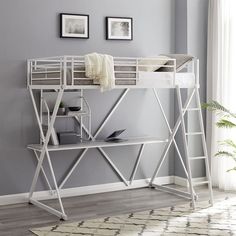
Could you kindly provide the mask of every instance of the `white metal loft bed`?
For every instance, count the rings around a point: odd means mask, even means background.
[[[65,220],[67,219],[61,198],[60,191],[63,187],[82,159],[90,148],[94,148],[98,149],[110,166],[124,183],[127,188],[131,187],[143,153],[145,145],[152,143],[166,143],[165,149],[158,163],[153,163],[157,166],[148,186],[169,192],[190,199],[194,209],[197,196],[193,187],[191,168],[191,162],[202,159],[205,160],[206,173],[207,181],[194,183],[193,185],[208,184],[210,200],[210,204],[213,204],[212,187],[206,146],[199,93],[199,62],[196,58],[192,60],[180,70],[185,72],[176,72],[176,59],[169,59],[167,64],[162,64],[159,58],[140,58],[114,57],[115,88],[124,90],[107,115],[100,126],[94,134],[83,124],[83,119],[78,119],[82,130],[88,135],[90,141],[83,143],[63,145],[49,145],[49,141],[54,129],[54,124],[57,117],[57,113],[64,91],[78,90],[83,97],[83,89],[99,89],[98,85],[93,84],[93,81],[85,76],[85,61],[83,56],[62,56],[60,57],[41,58],[28,60],[27,85],[30,93],[40,132],[40,142],[37,144],[32,144],[27,147],[33,150],[38,162],[30,190],[29,197],[29,202]],[[95,140],[96,138],[127,94],[130,89],[137,89],[135,88],[152,89],[155,96],[156,101],[160,108],[165,122],[169,132],[169,139],[160,139],[156,137],[147,137],[130,139],[120,143],[109,143]],[[155,180],[167,156],[167,154],[172,144],[175,146],[176,150],[189,184],[189,191],[185,192],[165,186],[155,185]],[[130,179],[126,179],[107,154],[103,148],[117,146],[125,146],[127,145],[140,145],[140,150],[135,163]],[[83,149],[81,154],[62,182],[58,185],[49,153],[65,150],[76,150]],[[169,89],[174,88],[177,92],[177,98],[180,114],[174,127],[171,128],[158,95],[157,88]],[[55,209],[44,204],[33,198],[33,197],[40,171],[43,175],[53,196],[55,193],[60,205],[60,210]],[[57,94],[57,96],[46,134],[43,132],[42,121],[43,93],[49,90],[54,90]],[[203,152],[203,156],[189,157],[188,138],[191,135],[200,135],[202,142]],[[200,124],[200,132],[187,132],[184,117],[187,112],[196,112],[198,116]],[[175,136],[181,124],[182,130],[184,147],[185,163],[182,157],[175,139]],[[49,165],[55,191],[53,189],[48,179],[46,172],[43,167],[43,162],[46,157]],[[182,89],[187,89],[191,92],[183,105],[181,94]],[[39,108],[36,103],[34,91],[40,91],[41,96]],[[197,107],[190,109],[190,104],[195,95]],[[157,66],[168,70],[167,72],[153,71]]]

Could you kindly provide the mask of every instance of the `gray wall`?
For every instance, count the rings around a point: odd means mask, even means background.
[[[38,1],[26,0],[17,1],[13,0],[7,0],[0,3],[0,118],[0,195],[28,192],[36,164],[32,153],[25,148],[27,144],[37,142],[37,128],[31,102],[26,87],[26,59],[30,58],[69,54],[83,54],[95,51],[103,53],[107,53],[117,56],[150,56],[162,53],[173,53],[175,49],[175,0],[118,0],[42,0]],[[101,138],[107,135],[114,129],[126,127],[128,135],[155,135],[167,137],[167,130],[158,109],[153,109],[156,105],[152,98],[153,94],[149,91],[137,90],[129,93],[126,99],[101,134]],[[118,182],[117,178],[104,161],[96,150],[90,150],[76,173],[72,177],[68,183],[67,187],[113,182]],[[60,39],[58,35],[59,23],[57,15],[62,12],[90,14],[90,39],[86,40],[68,39]],[[134,20],[134,40],[130,42],[105,41],[104,16],[131,16]],[[108,111],[121,92],[122,91],[114,91],[102,94],[97,91],[87,91],[88,99],[93,109],[93,131],[101,122],[103,117]],[[108,151],[116,164],[124,170],[124,175],[128,177],[131,171],[130,164],[134,162],[138,150],[137,146],[128,148],[118,148]],[[153,163],[157,162],[163,147],[151,145],[145,149],[145,154],[136,178],[144,178],[149,177],[154,168]],[[63,170],[67,170],[77,156],[78,152],[64,152],[57,156],[53,156],[57,178],[62,178]],[[160,91],[162,100],[165,104],[167,115],[173,124],[173,93],[166,91]],[[161,175],[174,175],[174,161],[166,162]],[[38,189],[42,189],[44,182],[40,182]]]
[[[199,59],[200,63],[200,92],[201,102],[206,101],[206,64],[207,54],[206,56],[207,48],[207,27],[208,5],[208,0],[196,0],[192,1],[184,0],[176,0],[176,53],[185,53],[193,55]],[[191,156],[201,156],[202,152],[201,141],[199,137],[190,137],[189,140],[189,148]],[[205,176],[204,161],[195,161],[192,170],[193,177],[198,177]],[[196,113],[189,114],[189,119],[187,123],[188,129],[191,131],[199,131],[198,120]],[[175,161],[175,175],[185,177],[183,170],[179,161]],[[178,134],[178,140],[181,145],[180,132]],[[195,107],[195,102],[191,105]],[[203,118],[205,121],[205,112]],[[184,97],[187,95],[186,93]]]
[[[141,0],[54,0],[49,1],[45,0],[38,1],[26,0],[17,1],[9,0],[0,2],[0,112],[0,195],[28,192],[36,163],[32,153],[26,149],[27,144],[38,142],[38,133],[32,106],[26,86],[26,59],[30,58],[69,54],[85,54],[94,51],[111,54],[115,56],[151,56],[163,53],[187,53],[197,56],[200,60],[200,72],[201,94],[202,101],[205,101],[206,61],[207,11],[208,0],[189,1],[185,0],[151,0],[147,1]],[[166,137],[168,133],[158,109],[155,110],[156,105],[153,99],[151,91],[137,90],[130,92],[121,106],[101,133],[100,138],[106,137],[113,129],[127,128],[127,135],[152,135]],[[112,171],[96,150],[90,150],[76,173],[72,177],[66,186],[72,187],[120,181]],[[90,39],[86,40],[68,39],[62,39],[58,37],[59,25],[58,14],[62,12],[90,14]],[[104,16],[131,16],[134,20],[134,40],[129,42],[113,41],[105,41]],[[99,126],[103,118],[122,91],[114,91],[103,94],[97,91],[87,91],[86,94],[93,110],[93,132]],[[125,176],[129,178],[131,171],[130,166],[134,162],[139,147],[132,147],[128,148],[118,148],[106,150],[112,155],[112,160],[122,169]],[[149,145],[145,150],[144,157],[136,178],[146,178],[150,176],[164,146]],[[60,180],[65,172],[74,161],[78,153],[70,150],[53,157],[57,176]],[[172,91],[159,91],[171,124],[173,124],[176,115],[174,103],[174,95]],[[184,176],[179,162],[173,160],[174,154],[172,149],[170,156],[161,173],[162,176],[171,175]],[[204,176],[204,169],[202,163],[195,166],[193,172],[194,176]],[[41,181],[38,188],[39,190],[43,188],[45,182]],[[68,122],[63,126],[68,127]]]

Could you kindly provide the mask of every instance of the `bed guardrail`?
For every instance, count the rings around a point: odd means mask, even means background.
[[[89,81],[92,82],[91,78],[86,77],[85,64],[85,60],[84,56],[61,56],[57,57],[51,57],[43,58],[29,59],[27,65],[28,68],[27,83],[28,86],[33,85],[55,85],[64,86],[83,85],[87,85]],[[161,68],[165,70],[168,69],[168,71],[172,73],[173,83],[175,85],[176,63],[176,59],[166,59],[166,63],[163,63],[163,59],[156,57],[149,57],[145,58],[135,57],[114,57],[114,65],[115,81],[132,81],[131,85],[135,85],[139,79],[139,73],[152,72]]]

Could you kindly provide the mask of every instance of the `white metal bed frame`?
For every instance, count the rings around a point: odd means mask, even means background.
[[[64,56],[60,57],[43,58],[28,60],[28,70],[27,83],[40,132],[41,143],[29,145],[28,148],[33,150],[38,162],[30,189],[29,198],[29,202],[65,220],[67,219],[60,193],[61,190],[89,149],[94,148],[98,149],[101,154],[124,184],[128,189],[132,184],[134,179],[144,150],[145,145],[152,143],[166,143],[166,146],[148,186],[175,194],[191,200],[194,209],[197,196],[194,190],[193,185],[191,169],[191,162],[202,159],[205,159],[206,173],[207,180],[193,184],[195,185],[208,184],[210,204],[213,204],[212,186],[206,145],[199,93],[199,62],[196,58],[188,64],[188,71],[195,74],[195,81],[194,85],[179,86],[176,82],[176,62],[173,58],[171,65],[161,65],[159,66],[172,68],[170,83],[155,83],[153,87],[137,84],[140,79],[140,74],[139,70],[140,66],[148,67],[154,65],[140,64],[140,60],[144,60],[147,58],[114,58],[115,65],[124,66],[135,66],[135,79],[136,84],[132,85],[118,85],[114,88],[124,90],[104,119],[97,131],[93,135],[84,125],[82,119],[79,121],[82,129],[90,137],[91,142],[67,145],[50,146],[49,141],[57,115],[57,112],[65,90],[78,89],[82,94],[84,89],[90,89],[99,88],[99,85],[75,85],[75,81],[81,79],[85,80],[89,78],[77,78],[73,75],[77,65],[84,65],[84,57],[78,56]],[[128,91],[133,88],[147,88],[152,89],[157,103],[161,110],[166,125],[170,135],[168,139],[161,140],[153,137],[131,139],[125,142],[119,143],[111,143],[96,141],[96,138],[126,96]],[[176,150],[189,184],[189,191],[185,192],[165,186],[156,185],[154,181],[167,157],[167,153],[173,143]],[[141,145],[129,182],[123,175],[105,151],[103,148],[117,146],[124,146],[127,145]],[[77,160],[66,176],[60,184],[57,182],[51,160],[50,153],[63,150],[76,150],[83,149],[82,153],[78,156]],[[171,128],[158,95],[157,88],[175,88],[177,92],[178,105],[180,113],[179,117],[173,129]],[[40,101],[39,109],[36,102],[34,91],[40,91],[42,95],[44,90],[53,90],[57,92],[57,97],[46,135],[44,135],[42,127],[42,101]],[[41,171],[52,195],[56,194],[60,206],[60,210],[55,209],[33,198],[33,194],[35,190],[40,171]],[[188,137],[191,135],[199,135],[201,136],[204,155],[197,157],[190,157],[188,147]],[[200,132],[187,132],[184,119],[185,114],[189,111],[193,112],[197,111],[200,124]],[[42,74],[41,80],[48,80],[47,73],[58,73],[59,76],[53,79],[59,81],[58,85],[38,84],[34,84],[34,79],[33,74]],[[184,144],[185,163],[174,137],[175,136],[181,124]],[[52,178],[55,192],[51,185],[46,172],[43,167],[45,157],[48,162]],[[181,95],[181,88],[191,89],[192,90],[189,94],[183,106]],[[194,97],[195,94],[198,107],[190,108],[190,104]],[[70,84],[68,82],[67,73],[68,67],[72,73]],[[166,73],[164,72],[152,72],[155,73]],[[148,58],[148,60],[152,60],[153,58]],[[131,78],[122,78],[126,80]],[[159,58],[155,58],[155,62]]]

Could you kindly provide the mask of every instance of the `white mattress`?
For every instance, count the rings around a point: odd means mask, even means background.
[[[174,87],[177,85],[184,88],[193,87],[195,86],[195,77],[194,73],[179,73],[179,72],[175,74],[175,84],[173,83],[174,81],[174,74],[171,72],[139,72],[139,78],[136,86],[140,87],[153,88],[153,87],[162,88]]]

